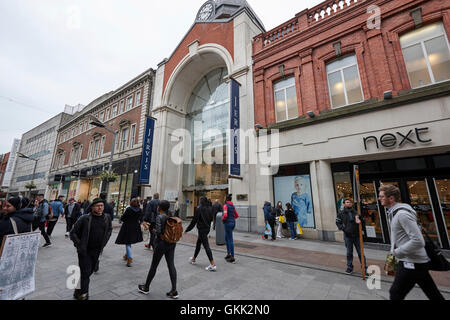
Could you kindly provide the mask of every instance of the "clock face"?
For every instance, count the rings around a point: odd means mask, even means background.
[[[214,9],[212,3],[206,3],[201,9],[198,15],[198,20],[200,20],[204,21],[208,19],[212,14]]]

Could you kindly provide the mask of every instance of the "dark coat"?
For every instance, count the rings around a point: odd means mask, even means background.
[[[263,209],[264,213],[264,217],[266,221],[270,221],[275,219],[272,213],[273,211],[273,207],[272,207],[270,202],[266,202]]]
[[[121,220],[123,223],[120,230],[115,243],[121,245],[129,245],[142,242],[143,240],[142,232],[140,224],[142,223],[143,219],[143,214],[141,208],[136,208],[128,207],[122,215]]]
[[[151,223],[156,223],[156,218],[158,215],[158,213],[159,199],[152,199],[147,205],[145,209],[144,217],[144,221]]]
[[[286,221],[289,222],[297,222],[298,220],[298,219],[293,209],[292,208],[285,210]]]
[[[355,218],[359,214],[353,209],[349,209],[345,208],[344,210],[340,211],[337,217],[336,222],[338,229],[344,232],[345,236],[350,237],[355,237],[359,236],[359,225],[356,223]]]
[[[4,236],[13,234],[15,233],[10,218],[14,219],[17,225],[18,233],[24,233],[31,232],[31,226],[34,219],[34,213],[33,209],[29,208],[25,208],[8,215],[3,216],[0,220],[0,246]]]
[[[196,225],[198,230],[210,230],[212,220],[213,220],[212,212],[212,207],[209,206],[206,198],[201,196],[200,200],[200,204],[195,211],[193,220],[192,221],[186,230],[186,232],[187,232],[191,231]]]
[[[71,218],[73,221],[77,221],[81,215],[81,206],[77,203],[75,203],[72,213]],[[68,210],[69,205],[66,205],[64,212],[65,217],[67,218],[69,213],[69,208]]]
[[[92,214],[88,214],[86,215],[82,215],[75,224],[70,232],[70,238],[74,243],[74,245],[77,249],[78,253],[86,253],[89,239],[89,235],[91,227]],[[112,232],[112,224],[109,214],[103,214],[103,217],[106,224],[105,232],[101,246],[102,250],[105,247],[111,236]]]

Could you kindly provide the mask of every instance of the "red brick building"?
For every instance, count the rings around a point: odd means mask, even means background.
[[[54,200],[59,194],[68,197],[73,197],[81,201],[87,200],[91,201],[98,196],[101,191],[108,191],[109,201],[114,200],[119,211],[128,204],[132,194],[139,195],[143,192],[138,184],[138,180],[146,118],[149,114],[149,108],[152,97],[154,71],[149,69],[116,90],[108,93],[97,99],[81,110],[74,114],[72,118],[61,125],[58,131],[57,145],[52,165],[50,184],[51,194],[50,198]],[[117,136],[114,147],[113,170],[118,177],[114,182],[109,183],[107,187],[100,177],[101,173],[108,170],[114,135],[111,131],[115,132]],[[95,126],[91,124],[94,118],[104,124],[110,131]]]
[[[450,208],[450,182],[448,172],[450,165],[450,142],[447,137],[450,133],[450,48],[448,40],[450,36],[450,1],[394,0],[339,1],[331,0],[302,11],[278,27],[255,37],[253,42],[254,102],[255,124],[280,131],[280,171],[270,179],[261,177],[259,183],[269,185],[267,192],[261,194],[261,201],[268,199],[286,202],[295,200],[282,194],[282,181],[290,181],[293,189],[295,177],[305,177],[307,193],[313,204],[299,214],[305,215],[306,236],[328,240],[343,240],[335,225],[335,217],[343,197],[353,197],[354,191],[352,187],[353,165],[360,164],[362,184],[361,192],[367,232],[366,241],[386,244],[390,243],[388,223],[385,212],[377,200],[377,190],[382,183],[398,184],[402,192],[403,201],[411,204],[428,230],[443,247],[449,248]]]

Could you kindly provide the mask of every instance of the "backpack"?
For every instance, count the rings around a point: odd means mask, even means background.
[[[421,230],[425,235],[425,248],[427,255],[430,260],[430,271],[450,271],[450,264],[434,241],[433,241],[418,220],[418,224]],[[400,210],[404,210],[413,213],[409,210],[404,208],[400,208],[393,212],[393,218]]]
[[[48,204],[48,215],[46,216],[46,220],[54,219],[53,218],[52,208],[50,204]]]
[[[176,243],[181,239],[183,231],[182,222],[181,218],[175,217],[167,217],[166,220],[164,229],[164,233],[161,235],[161,239],[168,243],[172,244]]]

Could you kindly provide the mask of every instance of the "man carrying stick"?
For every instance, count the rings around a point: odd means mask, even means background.
[[[360,232],[359,227],[361,224],[360,216],[358,214],[353,208],[353,202],[349,199],[344,199],[344,210],[340,211],[338,215],[336,220],[336,224],[339,229],[344,232],[344,237],[345,243],[347,250],[347,267],[346,274],[352,274],[353,270],[353,247],[355,247],[359,258],[360,262],[362,262],[361,257],[361,253]],[[364,257],[364,265],[365,273],[367,276],[367,268],[366,257]]]

